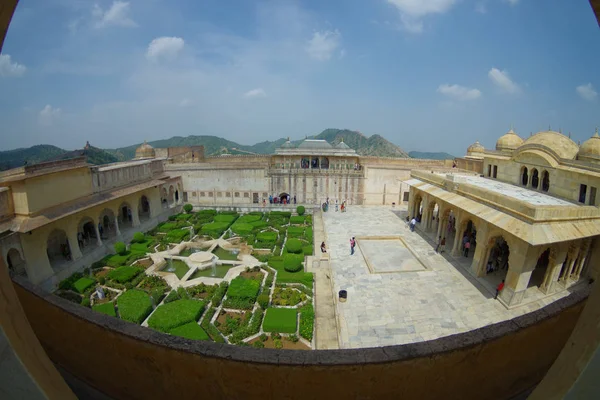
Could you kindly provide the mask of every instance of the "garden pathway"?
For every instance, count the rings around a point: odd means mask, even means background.
[[[330,211],[323,214],[330,261],[334,293],[344,288],[348,293],[347,303],[340,303],[334,296],[339,328],[340,348],[373,347],[424,341],[471,330],[518,316],[542,307],[568,294],[567,290],[509,311],[493,298],[493,293],[469,274],[451,257],[446,258],[436,253],[430,242],[417,233],[410,232],[406,223],[393,212],[390,207],[376,206],[351,206],[346,213]],[[359,245],[354,256],[350,254],[349,241],[351,236],[362,237],[385,236],[401,236],[403,245],[411,252],[401,251],[397,243],[385,249],[385,253],[373,256],[369,259],[374,271],[378,272],[378,259],[403,257],[412,262],[420,262],[426,269],[419,271],[402,271],[400,267],[395,270],[385,263],[379,263],[379,271],[387,271],[382,273],[371,273]],[[319,287],[317,287],[317,301],[319,298]]]
[[[313,269],[315,284],[315,345],[316,349],[339,349],[339,344],[338,335],[339,331],[335,311],[335,304],[332,285],[330,264],[327,258],[321,258],[320,243],[324,241],[327,243],[327,239],[323,223],[321,211],[316,211],[313,215],[313,224],[315,247],[315,260],[322,260],[314,263],[319,266]]]

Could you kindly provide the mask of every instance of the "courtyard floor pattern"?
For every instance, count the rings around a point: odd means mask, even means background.
[[[395,214],[390,207],[364,206],[352,206],[344,213],[332,211],[323,213],[323,217],[331,260],[331,268],[336,305],[336,315],[338,320],[340,348],[375,347],[424,341],[467,331],[512,318],[533,311],[569,294],[564,291],[542,300],[509,310],[493,298],[492,293],[477,281],[460,271],[461,266],[451,264],[452,258],[447,258],[435,252],[431,243],[415,232],[411,232],[406,223]],[[352,236],[361,237],[388,236],[399,236],[428,269],[421,271],[407,271],[392,273],[371,273],[359,245],[351,256],[349,241]],[[337,301],[337,292],[342,289],[347,290],[349,299],[343,303]],[[395,208],[395,213],[404,208]]]

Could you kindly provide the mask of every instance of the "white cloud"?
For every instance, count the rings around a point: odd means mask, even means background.
[[[48,126],[53,124],[53,123],[61,114],[61,108],[54,108],[48,104],[39,112],[39,120],[40,124]]]
[[[110,25],[114,25],[128,27],[136,27],[137,23],[131,19],[128,15],[130,8],[129,2],[118,1],[114,1],[108,10],[103,10],[95,3],[92,13],[96,20],[96,27],[99,28]]]
[[[577,86],[576,88],[576,92],[584,99],[589,101],[593,101],[597,98],[598,94],[591,83],[586,83],[588,84]]]
[[[481,91],[477,89],[464,87],[456,84],[451,85],[447,84],[443,84],[438,87],[437,91],[442,94],[449,97],[459,100],[463,101],[468,100],[475,100],[481,96]]]
[[[177,55],[184,47],[184,39],[177,37],[160,37],[153,40],[149,45],[147,50],[146,57],[150,60],[155,61],[159,59],[174,59]]]
[[[244,93],[243,97],[248,98],[253,98],[266,97],[266,92],[261,88],[258,88],[250,90],[248,92]]]
[[[508,93],[512,93],[513,94],[518,93],[522,90],[516,83],[511,80],[507,71],[502,71],[496,68],[492,68],[488,73],[488,76],[495,85],[499,87],[504,91]]]
[[[308,42],[306,49],[307,53],[313,58],[320,61],[329,60],[334,52],[339,47],[341,40],[341,36],[340,31],[336,30],[334,31],[314,32],[313,37]]]
[[[7,54],[0,54],[0,76],[4,77],[15,76],[22,76],[26,70],[26,66],[11,61],[11,56]]]
[[[457,0],[387,0],[387,2],[395,7],[399,11],[401,23],[404,29],[412,33],[418,33],[422,32],[423,28],[422,18],[430,14],[441,14],[447,12],[455,4]]]

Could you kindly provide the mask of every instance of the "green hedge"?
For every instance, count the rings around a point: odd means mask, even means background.
[[[267,332],[288,333],[295,333],[297,329],[297,309],[277,308],[268,308],[263,323],[263,330]]]
[[[287,234],[288,238],[296,238],[304,235],[304,227],[290,226],[287,230]]]
[[[292,224],[301,225],[305,223],[305,217],[303,216],[294,216],[290,217],[290,223]]]
[[[302,249],[303,254],[306,256],[314,255],[313,254],[313,246],[311,245],[307,245],[309,246],[304,246]]]
[[[166,236],[168,241],[172,242],[176,242],[178,243],[185,239],[183,238],[189,237],[190,233],[189,229],[176,229],[169,231]]]
[[[220,283],[218,287],[215,291],[211,300],[212,302],[213,307],[216,307],[220,305],[222,300],[226,293],[229,285],[228,282],[224,281]]]
[[[247,214],[240,217],[239,218],[237,221],[239,223],[249,223],[258,221],[262,219],[262,213],[258,213],[260,214]]]
[[[130,246],[130,251],[133,252],[145,253],[149,251],[150,248],[154,246],[156,242],[151,238],[142,238],[142,240],[140,241],[133,242]]]
[[[239,219],[236,223],[231,226],[231,230],[235,233],[239,235],[247,235],[251,233],[254,228],[251,224],[240,222]]]
[[[81,278],[83,277],[83,274],[79,272],[75,272],[68,278],[61,281],[58,286],[60,290],[61,289],[66,290],[71,289],[73,288],[73,284]]]
[[[177,223],[173,222],[165,222],[167,223],[160,224],[158,227],[158,231],[163,233],[167,233],[172,230],[177,228]]]
[[[312,304],[307,304],[300,309],[300,335],[308,341],[312,341],[313,335],[313,329],[315,316],[314,309]]]
[[[256,235],[256,239],[261,242],[270,242],[274,243],[276,242],[278,237],[278,233],[273,231],[268,231],[260,232]]]
[[[291,212],[285,211],[271,211],[269,214],[270,218],[272,216],[279,216],[285,218],[290,218],[291,216]]]
[[[143,233],[141,232],[137,232],[135,233],[134,233],[131,243],[136,243],[143,242],[145,239],[145,237]]]
[[[255,228],[255,230],[257,230],[264,227],[268,226],[267,222],[263,220],[259,220],[259,221],[250,222],[249,224]]]
[[[183,299],[159,306],[148,320],[148,325],[152,328],[164,332],[168,332],[175,328],[188,323],[197,321],[200,317],[204,309],[205,305],[203,301]]]
[[[140,290],[132,289],[125,292],[118,297],[117,303],[121,319],[139,324],[141,324],[144,320],[152,311],[152,301],[149,295],[145,292]]]
[[[285,248],[288,253],[301,254],[303,249],[304,243],[302,242],[298,239],[291,238],[286,241]]]
[[[213,209],[207,209],[203,210],[201,210],[195,214],[199,215],[211,215],[213,216],[217,214],[217,211]]]
[[[226,222],[231,224],[232,223],[238,218],[237,214],[233,215],[229,214],[219,214],[214,217],[214,221],[217,222]]]
[[[307,227],[305,231],[305,235],[308,241],[311,243],[313,242],[313,228],[311,227]]]
[[[171,335],[178,336],[194,340],[210,340],[210,338],[203,328],[199,326],[196,322],[190,322],[188,323],[173,329],[169,332]]]
[[[91,309],[97,312],[105,314],[111,316],[116,317],[116,313],[114,305],[112,302],[102,303],[104,304],[94,305]]]
[[[284,267],[284,257],[280,256],[274,256],[269,259],[268,265],[276,270],[277,270],[277,283],[299,283],[307,286],[308,287],[312,288],[313,284],[313,274],[305,272],[301,270],[295,272],[291,272],[287,271]],[[289,255],[293,256],[299,257],[295,255]]]
[[[190,214],[179,214],[177,215],[176,216],[176,221],[186,221],[192,218],[194,216]]]
[[[299,206],[298,206],[296,210],[299,216],[303,216],[305,212],[305,207],[301,205]]]
[[[227,299],[224,303],[224,305],[231,308],[244,309],[251,309],[255,303],[260,287],[260,281],[247,279],[242,277],[238,277],[232,280],[227,291]]]
[[[131,280],[136,276],[144,270],[133,266],[123,266],[113,270],[108,273],[108,278],[115,281],[119,283],[123,283],[127,282]]]
[[[73,283],[72,287],[76,292],[80,293],[84,293],[89,287],[93,286],[96,282],[94,279],[87,277],[82,277]]]
[[[223,232],[229,228],[230,224],[231,223],[225,222],[214,222],[203,225],[201,229],[201,232],[209,235],[213,237],[217,237],[221,236]]]
[[[254,312],[251,320],[249,324],[239,329],[232,334],[230,338],[230,341],[235,344],[240,344],[243,339],[258,333],[260,330],[264,315],[264,311],[260,308],[257,308]]]

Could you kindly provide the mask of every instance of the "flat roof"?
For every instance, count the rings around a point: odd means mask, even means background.
[[[491,179],[478,176],[461,176],[459,181],[493,192],[522,201],[532,205],[545,206],[568,206],[579,205],[579,203],[571,202],[551,196],[541,192],[507,183]],[[540,179],[540,186],[541,184],[541,177]]]

